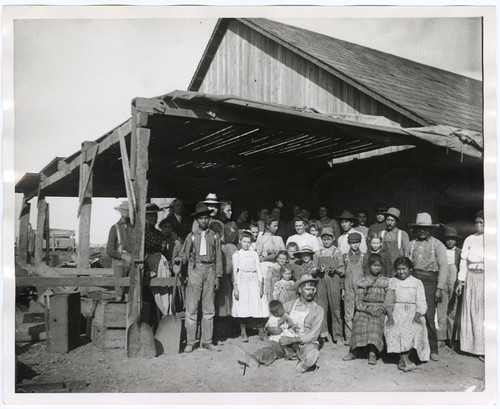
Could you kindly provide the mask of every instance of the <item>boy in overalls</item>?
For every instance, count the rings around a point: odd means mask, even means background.
[[[344,309],[345,340],[344,345],[350,345],[350,340],[353,321],[355,310],[355,299],[357,287],[357,284],[364,274],[363,271],[365,253],[361,252],[360,247],[362,236],[359,232],[350,233],[347,239],[350,249],[347,253],[343,255],[344,259],[345,272]]]
[[[345,270],[343,256],[334,244],[334,233],[332,228],[327,227],[322,230],[321,238],[324,246],[318,252],[314,254],[314,261],[317,267],[316,272],[311,275],[318,277],[316,301],[323,309],[325,313],[321,329],[320,338],[323,342],[328,342],[328,328],[327,324],[328,306],[330,308],[332,323],[332,338],[334,343],[343,342],[342,320],[341,313],[341,280],[344,276]]]

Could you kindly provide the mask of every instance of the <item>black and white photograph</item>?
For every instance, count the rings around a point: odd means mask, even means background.
[[[8,403],[96,402],[112,393],[110,403],[168,403],[211,403],[294,404],[375,403],[422,404],[489,404],[497,399],[496,136],[495,7],[284,7],[6,6],[4,16],[4,352],[4,392]],[[243,393],[236,403],[227,393]]]

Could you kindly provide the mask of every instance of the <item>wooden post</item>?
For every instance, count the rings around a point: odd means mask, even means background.
[[[87,141],[82,143],[80,168],[79,189],[79,236],[77,252],[77,267],[82,268],[89,268],[90,234],[91,211],[92,205],[92,188],[93,174],[90,162],[95,161],[96,151],[95,151],[97,143]]]
[[[130,326],[138,321],[141,313],[142,283],[144,248],[145,220],[145,210],[147,195],[148,179],[147,181],[148,162],[148,151],[150,136],[150,130],[146,128],[136,128],[137,146],[132,152],[136,151],[136,161],[134,187],[136,197],[137,211],[137,215],[133,229],[134,245],[133,243],[132,257],[134,261],[131,270],[131,279],[128,299],[127,312],[127,333]],[[127,352],[129,357],[131,357],[130,352],[129,338],[127,336]]]
[[[37,224],[35,240],[35,265],[40,265],[43,260],[43,241],[45,230],[46,204],[45,197],[39,192],[37,207]]]
[[[50,228],[50,224],[49,217],[50,219],[49,205],[50,204],[46,203],[45,212],[44,234],[45,240],[45,255],[46,263],[48,264],[50,259],[51,241]]]
[[[20,221],[19,226],[19,230],[18,255],[20,264],[25,265],[28,261],[28,251],[29,229],[29,224],[30,212],[31,204],[27,202],[26,196],[24,196],[23,201],[21,212],[19,219]]]

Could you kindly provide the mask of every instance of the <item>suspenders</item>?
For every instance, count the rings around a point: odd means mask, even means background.
[[[437,265],[435,251],[435,247],[436,239],[433,237],[431,237],[431,259],[430,264],[433,268],[435,265],[435,271],[437,271]],[[415,248],[416,244],[416,240],[413,240],[410,247],[410,252],[409,257],[413,262],[413,252]]]
[[[402,241],[401,236],[401,231],[402,230],[398,229],[398,235],[397,239],[398,245],[398,249],[401,249],[401,245]],[[380,236],[383,242],[384,235],[385,237],[386,230],[383,230],[380,234]]]

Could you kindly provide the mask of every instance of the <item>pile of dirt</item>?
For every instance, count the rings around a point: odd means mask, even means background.
[[[243,367],[237,363],[235,348],[240,346],[251,353],[263,345],[257,336],[251,336],[249,344],[243,344],[239,338],[233,338],[219,343],[220,352],[195,351],[189,354],[165,355],[149,359],[128,359],[123,349],[99,349],[91,343],[87,343],[67,353],[61,354],[52,354],[47,351],[46,342],[17,344],[18,375],[23,378],[22,383],[43,383],[81,381],[86,386],[78,392],[90,393],[97,392],[318,392],[351,392],[355,391],[402,392],[453,392],[469,390],[484,391],[485,374],[484,363],[475,357],[459,354],[447,347],[440,348],[440,361],[422,363],[411,373],[403,373],[397,369],[397,355],[385,355],[374,367],[362,359],[346,362],[341,359],[348,351],[348,347],[326,343],[321,352],[317,367],[312,371],[302,374],[294,371],[295,361],[278,360],[270,366],[253,369],[247,368],[244,375]]]

